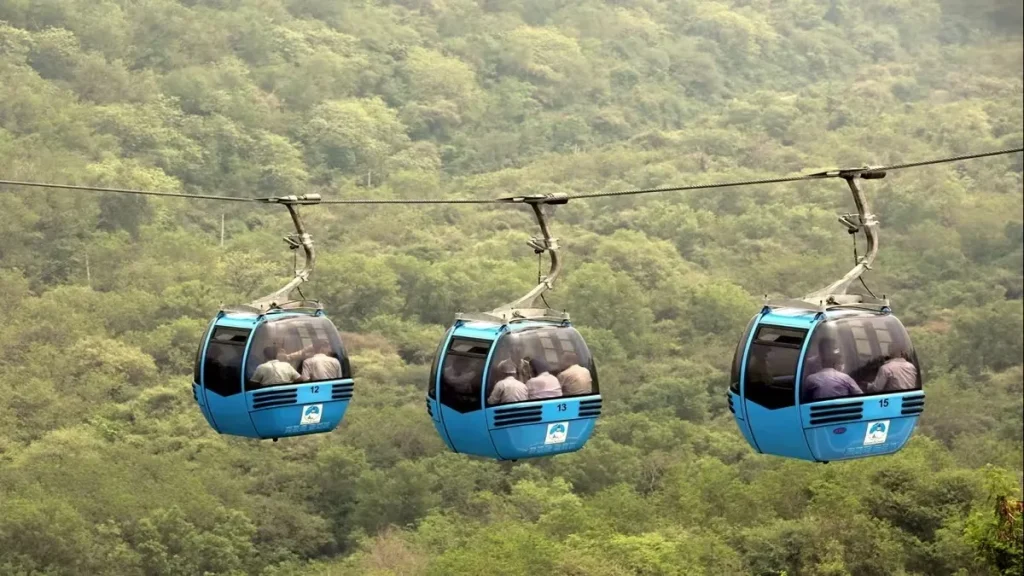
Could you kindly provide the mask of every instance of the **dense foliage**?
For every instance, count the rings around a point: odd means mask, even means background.
[[[929,409],[909,447],[896,456],[822,466],[754,455],[737,432],[724,403],[732,346],[764,293],[798,295],[844,272],[854,256],[835,214],[853,210],[841,181],[580,202],[556,209],[554,229],[567,255],[566,277],[547,301],[570,310],[598,358],[606,409],[593,440],[580,452],[543,461],[499,464],[446,453],[422,407],[429,356],[455,311],[489,308],[530,288],[537,266],[524,242],[535,231],[528,211],[513,207],[324,207],[304,211],[322,256],[308,294],[323,299],[352,351],[358,394],[344,424],[334,433],[270,444],[217,436],[204,423],[189,393],[191,362],[200,333],[221,302],[244,301],[281,284],[293,266],[279,238],[290,226],[281,208],[21,189],[0,191],[0,292],[6,307],[0,353],[0,574],[225,574],[758,575],[1021,574],[1020,526],[995,514],[999,497],[1019,497],[1024,441],[1022,159],[1017,155],[895,173],[865,185],[882,223],[882,252],[867,282],[888,296],[914,336],[925,370]],[[484,197],[554,191],[576,192],[777,175],[848,165],[876,164],[1019,145],[1023,128],[1021,3],[1008,0],[366,0],[0,0],[0,177],[249,196],[318,192],[334,197]]]

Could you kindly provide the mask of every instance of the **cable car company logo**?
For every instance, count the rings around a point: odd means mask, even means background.
[[[548,424],[545,441],[545,445],[554,444],[560,444],[565,442],[567,437],[569,422],[560,422],[556,423]]]
[[[867,423],[867,430],[863,444],[865,446],[882,444],[886,441],[889,429],[890,420],[887,420],[871,422]]]
[[[837,435],[843,434],[848,430],[844,427],[838,427],[833,430],[833,433]]]
[[[301,416],[300,425],[304,425],[317,424],[321,422],[323,404],[311,404],[303,407]]]

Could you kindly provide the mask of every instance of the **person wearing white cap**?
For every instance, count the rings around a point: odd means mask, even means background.
[[[494,385],[488,399],[488,404],[493,405],[524,401],[528,399],[528,390],[525,384],[516,377],[516,369],[514,363],[509,360],[504,360],[499,363],[497,368],[500,376],[505,376]]]

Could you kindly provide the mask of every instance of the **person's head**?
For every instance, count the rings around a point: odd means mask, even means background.
[[[279,351],[277,345],[267,345],[263,350],[264,357],[266,361],[278,359]]]
[[[517,375],[517,370],[515,364],[510,360],[507,359],[500,362],[497,367],[497,371],[500,378],[503,378]]]
[[[332,351],[330,343],[326,340],[321,340],[317,343],[316,350],[321,354],[330,355]]]
[[[534,377],[544,373],[549,371],[549,367],[543,358],[535,357],[529,360],[530,367]]]
[[[563,357],[563,362],[565,366],[571,366],[575,365],[579,363],[579,357],[575,351],[568,351]]]
[[[819,351],[821,362],[823,368],[830,368],[838,370],[842,370],[843,366],[841,351],[836,342],[830,339],[823,339],[819,345]]]

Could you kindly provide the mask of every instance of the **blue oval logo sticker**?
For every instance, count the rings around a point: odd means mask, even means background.
[[[844,427],[839,427],[833,430],[834,435],[835,434],[842,434],[846,432],[846,428]]]

